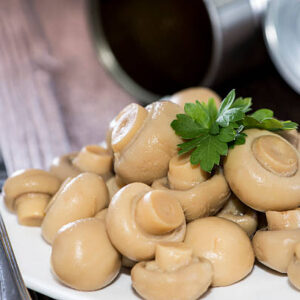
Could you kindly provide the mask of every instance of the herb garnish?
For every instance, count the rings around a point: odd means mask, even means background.
[[[222,102],[218,111],[214,99],[210,99],[207,103],[197,101],[194,103],[186,103],[184,107],[185,114],[178,114],[176,120],[172,121],[171,126],[177,134],[187,141],[178,145],[179,149],[178,153],[179,155],[192,151],[190,159],[192,164],[200,164],[201,168],[210,173],[215,165],[219,165],[221,156],[226,156],[228,152],[228,148],[245,143],[246,134],[242,130],[253,128],[265,129],[271,131],[298,129],[298,124],[290,121],[281,121],[273,117],[273,111],[266,109],[260,109],[251,114],[247,114],[251,109],[252,102],[251,98],[239,98],[235,99],[235,90],[231,90]]]

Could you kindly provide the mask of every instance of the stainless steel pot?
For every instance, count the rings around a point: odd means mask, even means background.
[[[154,101],[163,95],[170,94],[180,89],[193,85],[200,85],[211,86],[230,78],[262,62],[266,56],[262,35],[261,25],[267,5],[270,0],[202,0],[187,1],[181,0],[172,1],[122,0],[90,0],[89,9],[93,39],[95,43],[99,59],[116,80],[129,92],[138,99],[147,103]],[[179,26],[183,26],[182,31]],[[165,40],[163,35],[165,31]]]

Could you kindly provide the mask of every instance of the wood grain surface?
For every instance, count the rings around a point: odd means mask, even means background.
[[[76,149],[88,143],[95,143],[104,139],[106,128],[114,115],[133,99],[115,83],[98,63],[89,34],[85,10],[85,2],[80,0],[0,0],[0,124],[1,128],[0,141],[5,164],[9,175],[17,169],[32,167],[46,168],[54,156]]]
[[[126,92],[120,88],[98,62],[89,31],[86,9],[86,1],[82,0],[0,0],[0,126],[1,130],[0,139],[2,155],[9,174],[20,168],[37,167],[46,168],[54,156],[78,149],[83,145],[102,141],[109,122],[121,109],[134,99]],[[268,107],[274,110],[278,118],[289,119],[300,123],[300,97],[288,87],[280,77],[267,58],[265,64],[255,69],[250,69],[231,80],[213,88],[224,97],[230,89],[236,88],[239,96],[252,96],[255,108]]]

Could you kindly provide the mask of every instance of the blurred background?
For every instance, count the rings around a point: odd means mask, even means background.
[[[300,96],[281,76],[273,63],[265,45],[263,27],[266,8],[269,2],[280,0],[237,0],[233,1],[197,0],[139,0],[0,0],[0,123],[1,129],[0,142],[3,161],[9,175],[17,169],[30,167],[47,168],[54,156],[78,149],[84,145],[103,141],[110,120],[124,107],[133,100],[145,104],[185,88],[198,85],[209,86],[223,97],[234,87],[239,96],[252,96],[255,109],[265,107],[274,110],[277,118],[294,121],[300,123]],[[299,57],[292,57],[295,65],[300,65]],[[287,3],[295,2],[299,6],[299,1],[280,1]]]

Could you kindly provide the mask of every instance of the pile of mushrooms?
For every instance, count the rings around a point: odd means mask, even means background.
[[[132,286],[143,299],[196,300],[207,291],[209,287],[227,286],[244,279],[251,273],[256,257],[258,261],[276,271],[287,274],[292,284],[300,290],[300,175],[299,136],[296,130],[276,133],[257,129],[246,130],[246,143],[230,149],[221,166],[208,173],[202,170],[199,165],[191,165],[189,153],[178,157],[177,147],[182,141],[169,125],[183,109],[185,102],[206,101],[213,97],[219,107],[221,99],[217,94],[206,88],[191,88],[176,93],[166,101],[155,102],[145,107],[135,103],[128,105],[111,121],[106,138],[106,146],[94,145],[85,146],[78,152],[71,153],[54,159],[49,171],[32,169],[16,172],[6,181],[3,189],[5,203],[10,212],[16,212],[20,225],[41,226],[41,237],[52,246],[51,265],[54,276],[65,285],[77,290],[88,291],[101,289],[114,281],[123,266],[131,269]],[[258,213],[266,216],[268,226],[262,229],[258,223]]]

